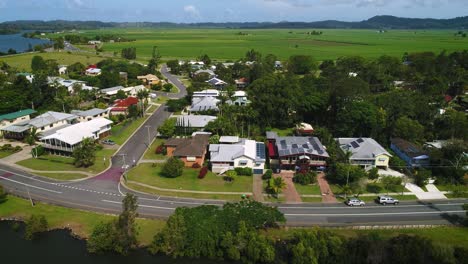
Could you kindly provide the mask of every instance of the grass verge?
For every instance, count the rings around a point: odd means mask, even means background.
[[[167,156],[160,154],[156,154],[155,151],[157,147],[165,142],[165,140],[163,139],[158,138],[154,140],[150,147],[144,154],[143,159],[148,160],[164,160],[168,157]]]
[[[301,195],[321,195],[321,193],[320,188],[318,184],[308,185],[303,185],[295,183],[294,184],[296,191]]]
[[[112,135],[107,138],[116,142],[116,144],[121,145],[135,132],[137,128],[141,126],[147,119],[147,117],[140,117],[140,118],[133,120],[124,122],[120,124],[113,126],[111,130]]]
[[[35,172],[34,174],[49,178],[59,180],[73,180],[82,179],[87,177],[88,176],[84,174],[74,173],[45,173],[41,172],[37,173]]]

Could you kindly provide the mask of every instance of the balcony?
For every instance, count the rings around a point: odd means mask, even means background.
[[[42,148],[57,150],[68,152],[73,152],[74,148],[69,147],[59,146],[43,143],[42,145],[44,147]]]

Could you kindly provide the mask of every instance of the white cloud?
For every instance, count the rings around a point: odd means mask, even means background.
[[[192,19],[200,19],[201,17],[199,10],[193,5],[187,5],[183,7],[183,9],[187,16]]]

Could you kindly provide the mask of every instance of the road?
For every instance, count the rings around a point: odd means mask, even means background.
[[[142,125],[112,159],[112,165],[109,169],[93,178],[75,182],[61,182],[34,175],[0,164],[0,182],[9,192],[26,198],[66,207],[75,208],[98,212],[117,214],[121,212],[121,201],[126,192],[135,193],[139,199],[139,212],[141,216],[151,218],[167,218],[179,206],[191,207],[206,204],[222,205],[223,201],[168,197],[164,197],[138,193],[127,189],[121,185],[120,180],[126,165],[132,166],[143,154],[148,145],[148,125],[149,127],[149,140],[156,136],[156,128],[171,115],[163,105]],[[464,216],[465,212],[462,208],[462,203],[468,203],[468,199],[427,202],[403,202],[397,206],[382,206],[373,204],[362,207],[348,207],[343,204],[274,204],[285,214],[288,226],[309,226],[313,225],[332,226],[363,225],[432,225],[453,223],[454,219]],[[179,88],[182,94],[186,92],[185,88],[168,73],[163,71],[164,75]]]
[[[179,90],[179,93],[175,94],[162,92],[157,92],[158,95],[162,95],[167,96],[171,98],[182,98],[186,96],[187,94],[187,90],[185,86],[178,78],[174,76],[169,72],[167,67],[165,63],[161,68],[161,74],[168,79],[170,83],[174,84]]]

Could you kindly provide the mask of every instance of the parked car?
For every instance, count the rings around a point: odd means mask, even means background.
[[[100,142],[103,144],[110,145],[115,145],[116,144],[113,140],[107,139]]]
[[[365,202],[359,199],[355,198],[349,198],[346,202],[347,205],[350,206],[364,206],[365,204]]]
[[[392,204],[396,205],[400,202],[399,201],[398,199],[395,199],[389,196],[378,196],[377,199],[377,203],[384,205],[388,204]]]

